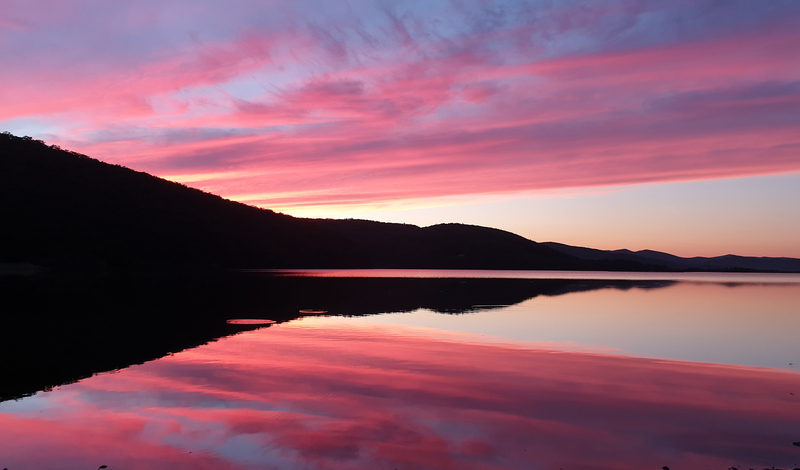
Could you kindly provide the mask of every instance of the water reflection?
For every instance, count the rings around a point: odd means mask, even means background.
[[[676,281],[728,283],[800,283],[800,273],[713,272],[637,272],[615,271],[577,271],[555,270],[480,270],[458,269],[306,269],[300,270],[282,269],[272,270],[246,270],[250,272],[270,273],[290,277],[358,278],[407,278],[430,279],[444,278],[481,279],[527,279],[550,280],[579,280],[656,281],[661,280]]]
[[[415,310],[421,308],[454,313],[485,309],[487,305],[512,305],[540,295],[554,295],[610,287],[629,289],[636,286],[654,288],[671,284],[663,281],[603,281],[500,279],[433,279],[325,278],[277,277],[267,273],[201,273],[196,275],[168,276],[0,278],[0,357],[16,359],[0,363],[0,401],[21,396],[90,376],[94,373],[122,368],[196,346],[226,335],[259,326],[240,322],[226,323],[228,319],[267,319],[279,322],[326,312],[337,315],[361,315]]]
[[[112,374],[104,374],[29,398],[0,404],[0,468],[42,468],[177,469],[184,468],[245,469],[266,468],[387,469],[585,468],[614,469],[671,468],[688,469],[789,467],[800,461],[800,450],[791,443],[800,440],[800,376],[792,372],[541,349],[538,345],[486,342],[483,336],[415,327],[358,324],[326,325],[302,320],[247,332]]]
[[[750,282],[725,283],[636,280],[453,279],[285,277],[250,273],[206,279],[108,279],[73,282],[6,280],[0,283],[6,312],[0,332],[1,357],[19,359],[0,362],[0,399],[117,369],[23,399],[0,402],[0,468],[20,468],[201,469],[524,468],[656,469],[792,468],[800,463],[800,391],[800,376],[789,363],[800,363],[796,334],[800,329],[800,283]]]
[[[427,310],[346,320],[334,317],[315,320],[327,324],[352,323],[417,326],[495,336],[498,341],[533,341],[568,350],[603,350],[633,356],[789,369],[800,371],[800,343],[796,340],[800,329],[800,284],[756,283],[727,284],[680,282],[657,288],[607,288],[576,292],[561,296],[538,296],[513,305],[486,311],[476,311],[458,318],[437,314]]]

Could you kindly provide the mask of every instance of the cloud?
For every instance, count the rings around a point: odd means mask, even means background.
[[[98,8],[90,19],[78,14],[96,4],[76,1],[65,7],[65,20],[47,16],[38,19],[22,4],[12,13],[33,28],[0,33],[0,54],[17,64],[2,76],[0,118],[10,123],[39,121],[53,143],[164,176],[215,173],[236,174],[235,178],[197,180],[197,187],[278,209],[307,205],[390,202],[434,197],[726,177],[798,171],[798,72],[795,66],[796,21],[800,11],[796,2],[773,2],[759,9],[746,2],[560,2],[552,4],[519,2],[396,3],[390,8],[366,1],[350,7],[304,2],[275,2],[266,9],[246,0],[224,11],[210,2],[128,5]]]

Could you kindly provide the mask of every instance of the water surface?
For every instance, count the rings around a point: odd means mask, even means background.
[[[800,283],[800,273],[760,273],[738,272],[637,272],[615,271],[577,271],[555,270],[484,270],[410,269],[305,269],[299,270],[277,269],[275,270],[248,270],[252,272],[266,272],[289,276],[315,277],[352,278],[478,278],[505,279],[560,279],[583,280],[662,280],[733,283],[749,282],[762,283]]]
[[[746,283],[728,284],[705,282],[679,282],[665,286],[625,289],[610,287],[556,296],[538,296],[510,306],[476,306],[475,311],[462,315],[442,315],[426,309],[420,309],[410,313],[400,313],[354,318],[333,317],[313,320],[315,324],[328,325],[351,324],[374,324],[420,326],[449,331],[458,331],[480,334],[501,342],[528,342],[561,350],[605,352],[609,354],[800,370],[800,283]]]
[[[635,469],[794,468],[800,464],[800,428],[800,377],[794,365],[800,361],[796,338],[800,328],[800,284],[757,277],[746,282],[691,282],[532,284],[539,294],[506,303],[453,305],[452,296],[434,297],[419,284],[400,293],[431,299],[394,313],[360,316],[357,304],[370,314],[382,304],[359,301],[356,292],[338,298],[347,285],[385,289],[379,297],[389,297],[408,282],[381,284],[330,280],[336,295],[307,294],[315,305],[274,298],[275,305],[297,303],[295,310],[345,312],[349,315],[308,315],[286,322],[263,326],[112,373],[104,373],[19,400],[0,402],[0,468],[95,468],[105,464],[110,469],[364,469]],[[495,284],[467,283],[471,292],[491,284],[494,294],[469,293],[476,299],[516,299],[526,283],[504,292]],[[267,305],[261,311],[231,311],[227,319],[267,320]],[[458,287],[431,279],[436,291]],[[301,287],[326,290],[325,279]]]

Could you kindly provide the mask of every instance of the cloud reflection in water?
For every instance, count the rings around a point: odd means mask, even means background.
[[[23,400],[0,404],[0,466],[15,468],[95,468],[104,463],[110,469],[251,468],[412,469],[587,468],[630,469],[657,468],[706,469],[739,466],[794,467],[800,460],[800,450],[791,444],[800,439],[800,374],[784,371],[538,349],[535,344],[484,342],[479,335],[435,332],[423,328],[375,325],[311,325],[295,322],[249,332],[111,374],[105,374]]]

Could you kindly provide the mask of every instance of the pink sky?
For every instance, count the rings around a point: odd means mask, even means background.
[[[639,186],[800,172],[800,4],[791,1],[751,2],[676,1],[672,2],[605,1],[526,2],[510,1],[343,2],[301,1],[160,1],[9,1],[0,12],[0,56],[6,65],[0,73],[0,130],[31,135],[109,162],[118,163],[251,204],[300,215],[337,216],[368,213],[374,218],[422,223],[423,218],[395,213],[400,208],[461,206],[547,194]],[[493,218],[490,210],[474,207],[468,221],[507,228],[539,241],[550,239],[605,248],[649,248],[671,250],[685,255],[738,253],[800,256],[800,247],[786,240],[735,241],[712,253],[711,232],[700,231],[694,242],[670,244],[669,236],[613,237],[607,224],[575,225],[563,215],[547,219],[560,230],[547,231],[526,214],[528,224]],[[783,214],[770,219],[770,232],[782,232]],[[624,204],[610,203],[607,213],[624,213]],[[749,226],[760,211],[738,215]],[[724,204],[708,210],[725,212]]]

